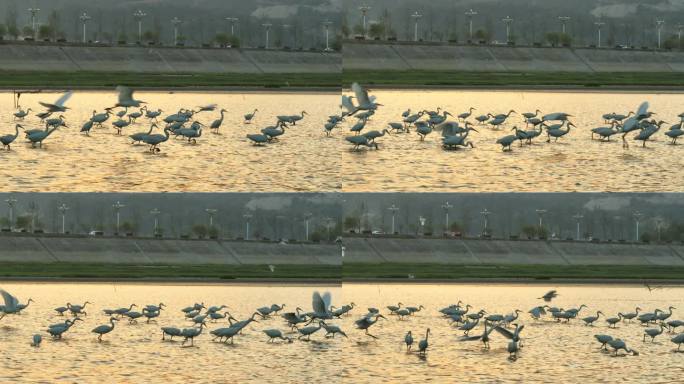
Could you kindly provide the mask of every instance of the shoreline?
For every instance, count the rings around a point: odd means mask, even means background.
[[[368,278],[350,278],[334,279],[316,278],[306,279],[292,278],[237,278],[229,280],[212,278],[102,278],[95,277],[81,278],[49,277],[0,277],[0,282],[44,284],[60,283],[73,284],[101,284],[106,283],[119,284],[192,285],[262,286],[267,285],[290,286],[331,286],[342,287],[346,284],[370,285],[374,284],[391,285],[481,285],[557,285],[615,285],[644,286],[645,284],[661,286],[684,286],[684,279],[649,279],[627,278],[552,278],[546,279],[524,278],[466,278],[444,279]]]
[[[164,92],[173,93],[177,92],[192,93],[201,93],[212,92],[225,93],[256,94],[273,93],[284,94],[291,93],[295,94],[308,93],[339,94],[341,87],[332,86],[326,87],[317,86],[307,87],[303,86],[287,87],[247,86],[174,86],[166,87],[143,86],[135,88],[136,92]],[[67,90],[113,92],[116,88],[113,86],[59,86],[45,86],[41,87],[23,86],[14,86],[1,85],[0,92],[6,92],[21,91],[33,93],[50,92],[58,92]]]
[[[430,85],[408,84],[404,85],[384,84],[372,84],[371,87],[376,90],[387,91],[411,91],[415,90],[438,91],[465,91],[502,92],[518,91],[525,92],[550,92],[573,93],[577,92],[588,93],[655,93],[678,94],[684,94],[684,87],[675,85],[670,86],[626,85],[610,85],[594,87],[589,87],[581,85],[475,85]],[[344,92],[352,92],[346,85],[342,90]]]

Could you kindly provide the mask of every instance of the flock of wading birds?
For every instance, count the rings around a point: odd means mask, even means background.
[[[332,322],[344,316],[349,316],[356,307],[355,303],[345,304],[338,308],[331,306],[331,296],[329,292],[322,294],[314,291],[312,299],[312,310],[307,312],[298,307],[295,312],[284,312],[285,304],[275,304],[258,308],[247,319],[239,320],[231,315],[226,305],[207,306],[203,303],[196,303],[180,310],[184,319],[192,325],[185,327],[161,326],[162,341],[176,337],[183,338],[181,345],[185,346],[188,341],[194,347],[194,339],[202,334],[208,322],[225,322],[210,331],[214,342],[234,342],[252,322],[265,322],[279,315],[288,331],[275,328],[262,329],[266,341],[270,343],[280,340],[291,344],[294,335],[299,340],[307,341],[322,329],[325,338],[333,338],[338,335],[348,338],[348,334]],[[489,350],[491,337],[494,331],[507,341],[508,359],[516,360],[523,345],[523,326],[519,317],[522,311],[517,309],[508,314],[490,314],[484,309],[474,312],[471,306],[460,301],[439,310],[440,315],[449,322],[456,332],[462,331],[459,341],[481,341],[484,349]],[[614,329],[620,323],[633,323],[643,325],[643,342],[652,342],[665,332],[674,333],[684,322],[672,319],[674,307],[670,306],[667,311],[659,309],[647,313],[638,307],[632,313],[619,313],[613,317],[609,317],[598,311],[591,315],[579,317],[586,305],[565,309],[543,304],[530,309],[528,313],[534,321],[552,321],[560,324],[579,320],[587,326],[595,326],[603,321],[609,329]],[[91,331],[100,343],[104,336],[114,332],[117,322],[127,321],[131,326],[144,319],[146,323],[154,322],[166,308],[162,302],[157,305],[146,305],[138,311],[135,304],[115,309],[103,309],[102,313],[109,318],[106,323],[95,327]],[[389,316],[395,316],[398,321],[403,321],[424,310],[423,306],[406,306],[399,304],[386,306],[388,318],[382,314],[380,309],[370,308],[354,322],[356,328],[372,339],[377,340],[369,331],[381,319],[388,321]],[[53,310],[61,316],[72,315],[70,319],[47,326],[43,331],[56,340],[62,339],[72,327],[87,316],[86,306],[93,303],[86,302],[81,305],[68,303]],[[602,352],[611,349],[614,356],[620,353],[638,355],[637,351],[627,346],[625,341],[606,334],[594,334]],[[16,297],[4,290],[0,290],[4,303],[0,308],[0,321],[7,315],[20,315],[34,301],[30,299],[23,305]],[[403,335],[407,353],[415,351],[420,355],[426,355],[429,347],[430,328],[428,328],[416,348],[412,330]],[[684,342],[684,332],[670,338],[677,347],[674,352],[682,352],[681,347]],[[555,289],[538,298],[549,304],[558,294]],[[30,344],[35,347],[40,347],[43,335],[35,334]]]
[[[472,132],[479,132],[476,127],[503,128],[516,111],[512,110],[504,114],[488,113],[473,117],[475,107],[458,115],[455,120],[449,120],[453,115],[448,111],[438,108],[432,111],[424,110],[413,112],[408,108],[396,122],[387,122],[387,129],[363,131],[381,104],[360,85],[355,83],[351,86],[355,96],[342,95],[341,114],[329,116],[323,127],[326,136],[331,137],[335,128],[340,128],[342,123],[354,118],[350,128],[351,135],[345,137],[355,151],[363,147],[379,149],[378,140],[386,134],[409,133],[414,130],[421,141],[434,132],[441,132],[442,148],[451,150],[468,147],[475,148],[469,137]],[[82,125],[80,132],[88,136],[95,127],[102,127],[110,118],[112,127],[119,136],[140,118],[149,119],[150,129],[127,135],[132,144],[146,144],[151,154],[160,152],[160,146],[172,136],[195,144],[202,136],[204,124],[197,120],[200,113],[217,111],[217,104],[205,105],[194,109],[181,107],[177,112],[164,116],[162,110],[149,108],[144,101],[135,99],[131,88],[119,86],[118,90],[118,102],[112,107],[105,108],[103,112],[93,111],[91,118]],[[613,136],[620,136],[624,147],[628,147],[628,135],[645,146],[667,122],[653,119],[655,112],[649,111],[649,104],[645,101],[636,110],[623,114],[613,112],[602,115],[605,126],[591,128],[591,138],[609,142]],[[521,113],[526,129],[521,129],[516,125],[511,128],[514,134],[506,135],[496,140],[504,151],[511,151],[514,143],[531,145],[535,139],[546,136],[546,142],[557,141],[570,133],[575,126],[569,119],[573,116],[564,112],[544,113],[537,111]],[[42,147],[44,141],[61,127],[68,127],[63,113],[69,109],[65,104],[73,93],[68,91],[53,103],[39,102],[45,109],[35,115],[44,125],[39,128],[27,129],[20,123],[15,125],[15,133],[0,136],[0,142],[8,151],[19,135],[19,129],[23,130],[27,141],[34,147]],[[247,134],[246,139],[255,145],[262,145],[278,142],[289,127],[294,126],[306,116],[306,110],[297,114],[276,116],[276,124],[263,128],[257,133]],[[679,122],[668,127],[664,132],[672,145],[676,145],[679,137],[684,135],[684,112],[678,115]],[[210,131],[217,134],[223,124],[226,108],[218,110],[219,116],[208,125]],[[255,108],[251,113],[245,113],[243,123],[248,124],[255,120],[259,108]],[[14,119],[23,120],[31,113],[31,108],[14,112]],[[163,123],[163,133],[152,133]]]

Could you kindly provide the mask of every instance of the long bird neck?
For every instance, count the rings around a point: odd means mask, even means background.
[[[46,128],[47,133],[45,137],[47,137],[53,133],[53,132],[57,130],[56,126],[55,128],[54,128],[50,130],[47,130]]]
[[[429,330],[427,331],[426,332],[425,340],[428,341],[430,331],[429,333]]]
[[[15,126],[15,133],[14,137],[16,140],[17,135],[18,137],[19,131],[19,126],[17,126],[19,125]]]

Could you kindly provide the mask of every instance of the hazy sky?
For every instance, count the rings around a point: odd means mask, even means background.
[[[593,23],[600,17],[606,22],[604,32],[607,40],[616,43],[636,45],[652,42],[655,38],[655,20],[660,19],[666,21],[663,32],[670,35],[676,33],[678,25],[684,17],[684,0],[643,0],[639,1],[611,0],[435,0],[429,1],[411,0],[345,0],[344,17],[349,25],[359,24],[361,19],[359,8],[362,4],[370,6],[368,21],[380,20],[388,13],[392,21],[392,27],[401,39],[413,34],[413,22],[409,15],[417,11],[424,16],[420,22],[420,34],[424,39],[441,40],[457,37],[462,41],[466,39],[467,26],[465,12],[471,8],[479,14],[473,18],[474,29],[487,29],[494,39],[505,41],[505,24],[500,20],[506,16],[513,17],[513,34],[525,42],[542,41],[546,32],[560,31],[560,25],[557,16],[570,16],[571,20],[567,22],[567,30],[578,43],[591,43],[596,32]]]
[[[88,29],[88,39],[105,40],[108,34],[117,37],[125,33],[131,41],[137,34],[137,24],[132,15],[136,9],[143,10],[147,15],[143,21],[143,30],[158,31],[165,42],[172,40],[173,28],[170,20],[175,17],[182,19],[181,32],[191,42],[208,42],[218,33],[227,32],[229,24],[225,17],[239,17],[240,35],[244,42],[250,45],[263,45],[263,23],[272,23],[274,40],[289,37],[288,45],[293,46],[295,41],[301,46],[309,47],[323,41],[323,28],[320,23],[328,18],[338,24],[342,0],[255,0],[249,1],[227,0],[122,0],[118,1],[104,0],[0,0],[0,23],[8,24],[15,20],[20,28],[30,23],[29,7],[40,8],[37,18],[38,24],[47,23],[49,14],[54,10],[58,12],[61,30],[68,39],[79,39],[81,35],[81,23],[78,17],[84,10],[92,17]],[[282,23],[291,25],[287,36],[280,36]]]

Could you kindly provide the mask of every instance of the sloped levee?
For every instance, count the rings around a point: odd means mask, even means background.
[[[125,46],[90,46],[23,44],[0,44],[0,70],[45,71],[70,71],[170,73],[336,73],[341,70],[341,55],[334,53],[307,51],[291,51],[236,49],[150,47]]]
[[[533,241],[434,239],[366,238],[349,237],[344,240],[344,255],[343,262],[356,263],[428,263],[461,264],[572,265],[641,265],[684,266],[684,245],[662,245],[619,243],[602,243],[559,241]]]
[[[64,262],[77,263],[128,264],[199,265],[214,264],[220,265],[255,264],[272,264],[276,265],[301,264],[340,265],[341,261],[339,245],[306,243],[292,244],[252,241],[185,240],[169,239],[113,238],[99,237],[3,235],[0,238],[0,262],[24,262],[47,263]]]
[[[684,71],[684,53],[672,51],[655,51],[579,48],[525,47],[493,46],[473,46],[442,44],[424,44],[369,42],[349,42],[344,45],[342,62],[345,70],[441,70],[476,72],[488,71],[497,72],[678,72]]]

